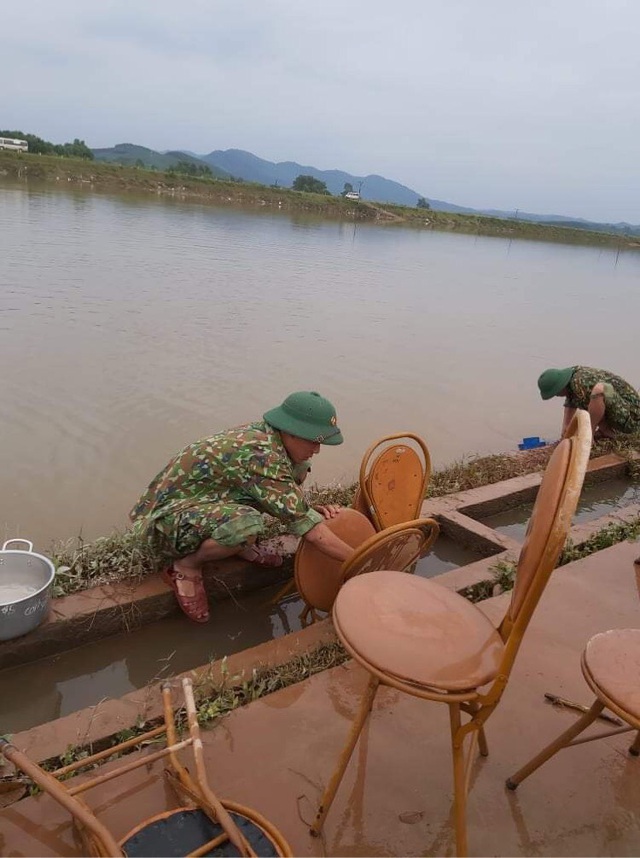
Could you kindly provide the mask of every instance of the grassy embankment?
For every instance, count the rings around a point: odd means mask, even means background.
[[[59,186],[96,192],[154,194],[158,196],[218,205],[230,205],[269,209],[291,213],[297,212],[329,218],[407,226],[422,229],[453,231],[462,233],[625,248],[640,248],[640,241],[636,238],[563,227],[537,224],[515,219],[506,220],[476,215],[463,215],[364,201],[350,201],[341,197],[299,192],[247,182],[226,181],[213,178],[196,178],[154,170],[109,163],[46,155],[23,155],[1,151],[0,156],[0,178],[29,183],[43,182]]]

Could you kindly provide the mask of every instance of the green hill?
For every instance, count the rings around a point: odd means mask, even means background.
[[[200,168],[208,167],[214,177],[228,179],[229,175],[226,171],[190,154],[176,151],[161,153],[139,145],[127,143],[122,143],[110,148],[92,149],[95,160],[99,161],[119,163],[128,166],[142,166],[162,170],[167,170],[181,162],[191,164]]]

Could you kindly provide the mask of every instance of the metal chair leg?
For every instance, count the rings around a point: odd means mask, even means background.
[[[559,751],[567,745],[594,722],[604,708],[604,703],[596,699],[590,709],[575,723],[555,740],[546,747],[517,772],[506,780],[506,785],[510,790],[515,790],[519,784]]]
[[[467,773],[465,764],[464,745],[464,734],[460,735],[461,721],[459,704],[449,704],[453,768],[454,794],[454,812],[456,847],[457,856],[467,856],[467,851],[466,806],[467,802]]]
[[[478,734],[478,741],[480,754],[485,757],[489,755],[489,750],[487,741],[484,729],[484,727],[480,727]]]
[[[328,813],[345,772],[360,734],[372,707],[379,684],[377,677],[370,675],[368,685],[362,698],[360,708],[353,723],[345,746],[340,757],[336,768],[322,796],[314,823],[309,830],[313,836],[319,836]]]
[[[278,592],[277,594],[270,599],[268,604],[273,605],[279,603],[281,599],[288,595],[296,589],[296,585],[295,578],[292,577]]]

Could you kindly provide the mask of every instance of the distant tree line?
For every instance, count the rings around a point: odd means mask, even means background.
[[[29,145],[29,153],[58,155],[64,157],[78,157],[90,160],[94,159],[93,153],[83,140],[76,138],[72,143],[54,144],[35,135],[14,130],[1,130],[0,136],[5,137],[22,139],[27,141]]]
[[[196,177],[211,177],[214,175],[208,165],[200,165],[182,160],[168,168],[166,172],[170,174],[181,174]]]

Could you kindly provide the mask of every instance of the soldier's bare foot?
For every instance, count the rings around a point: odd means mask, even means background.
[[[283,561],[283,557],[278,553],[259,545],[252,545],[243,550],[238,553],[240,557],[258,565],[269,567],[278,567],[282,565]]]

